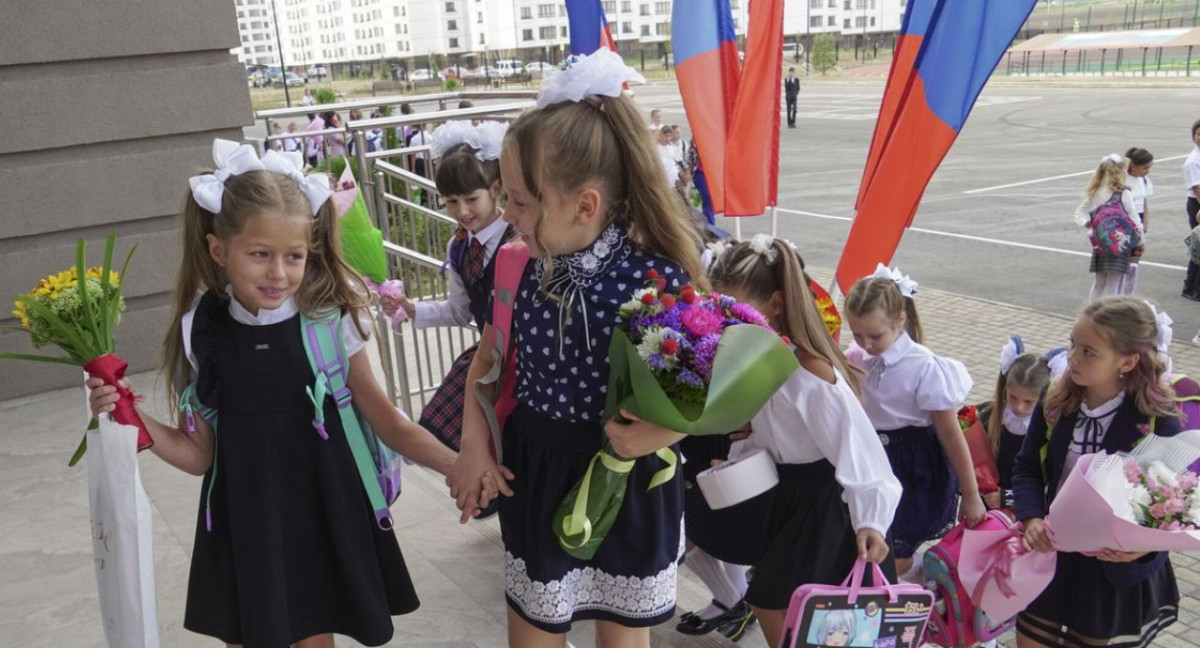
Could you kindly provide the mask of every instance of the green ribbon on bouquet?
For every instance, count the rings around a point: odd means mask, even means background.
[[[690,435],[726,434],[747,424],[800,365],[794,355],[774,331],[754,325],[735,325],[724,330],[715,356],[712,379],[704,403],[698,403],[680,398],[672,400],[650,368],[638,354],[636,346],[624,331],[614,331],[609,351],[610,374],[604,420],[612,419],[623,409],[643,420],[667,429]],[[581,481],[574,486],[557,508],[551,521],[552,529],[561,547],[571,555],[583,560],[591,559],[614,524],[624,500],[629,475],[636,460],[627,460],[616,456],[607,445],[591,460]],[[677,461],[675,451],[664,447],[655,454],[668,465],[651,478],[649,490],[674,479]]]

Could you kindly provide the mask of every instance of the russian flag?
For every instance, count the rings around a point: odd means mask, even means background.
[[[844,293],[879,263],[889,264],[905,229],[911,224],[925,187],[955,140],[988,78],[1033,8],[1037,0],[909,0],[856,204],[857,213],[838,265],[837,284]]]
[[[590,55],[602,47],[615,51],[617,47],[613,38],[600,0],[565,0],[568,17],[570,40],[570,54],[575,55]]]
[[[714,211],[729,216],[759,215],[776,202],[779,130],[779,105],[781,76],[783,0],[755,0],[750,6],[745,65],[739,65],[735,30],[728,0],[691,0],[672,4],[672,41],[679,88],[699,154]]]

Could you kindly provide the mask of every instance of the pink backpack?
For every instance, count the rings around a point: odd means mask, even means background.
[[[925,553],[923,565],[927,587],[935,593],[936,600],[923,642],[936,644],[948,648],[964,648],[1001,636],[1015,625],[1015,619],[1007,619],[996,623],[972,602],[973,594],[966,591],[959,576],[958,567],[965,525],[960,524],[947,533],[938,544]],[[1001,511],[989,511],[984,521],[972,530],[1007,530],[1014,526],[1013,522]]]
[[[933,601],[932,592],[918,585],[906,583],[890,585],[877,564],[872,563],[874,587],[862,587],[867,562],[858,560],[842,585],[806,584],[796,589],[791,598],[786,617],[783,635],[778,648],[833,645],[870,646],[881,648],[907,648],[915,645],[925,629]],[[839,636],[838,642],[829,640],[832,635]]]
[[[505,422],[517,405],[513,391],[515,384],[515,351],[511,340],[513,312],[516,295],[529,255],[527,245],[518,242],[503,245],[497,252],[494,278],[492,327],[495,338],[492,354],[492,367],[488,374],[478,380],[474,387],[474,391],[484,410],[492,436],[492,450],[497,462],[502,461],[501,435]],[[490,394],[486,387],[494,384],[494,392]]]

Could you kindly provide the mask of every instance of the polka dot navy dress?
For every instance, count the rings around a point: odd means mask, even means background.
[[[618,307],[643,285],[651,267],[667,278],[671,289],[680,288],[688,279],[682,268],[638,249],[618,226],[610,226],[589,248],[554,259],[549,299],[540,284],[547,261],[534,258],[525,269],[514,311],[513,333],[517,357],[517,408],[507,421],[503,437],[504,458],[517,477],[511,484],[515,496],[501,499],[499,512],[506,553],[505,585],[507,602],[516,613],[536,627],[552,633],[566,633],[574,620],[595,619],[613,621],[629,627],[647,627],[667,621],[674,615],[677,565],[682,552],[682,482],[678,472],[672,481],[647,492],[650,478],[664,463],[653,455],[637,460],[618,520],[591,561],[581,561],[563,552],[551,531],[551,515],[603,444],[603,414],[609,369],[607,355],[613,327],[619,323]]]

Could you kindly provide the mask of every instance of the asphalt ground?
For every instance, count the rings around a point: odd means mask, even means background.
[[[928,287],[1068,316],[1075,314],[1090,293],[1089,243],[1071,218],[1088,181],[1103,155],[1137,146],[1150,150],[1157,158],[1150,176],[1156,192],[1149,202],[1147,248],[1136,292],[1166,309],[1176,322],[1176,338],[1186,342],[1200,327],[1200,308],[1179,296],[1188,256],[1182,240],[1188,233],[1181,173],[1182,159],[1191,151],[1190,126],[1200,115],[1200,91],[1179,85],[1136,87],[1080,87],[1018,82],[987,87],[925,193],[912,226],[905,234],[892,263]],[[817,83],[801,85],[797,129],[781,129],[778,233],[798,243],[808,264],[835,268],[847,235],[883,88],[879,83]],[[676,86],[664,84],[637,88],[637,99],[644,108],[663,108],[665,122],[687,125]],[[769,217],[740,218],[743,233],[770,231]],[[733,230],[732,219],[723,219],[722,226]]]

